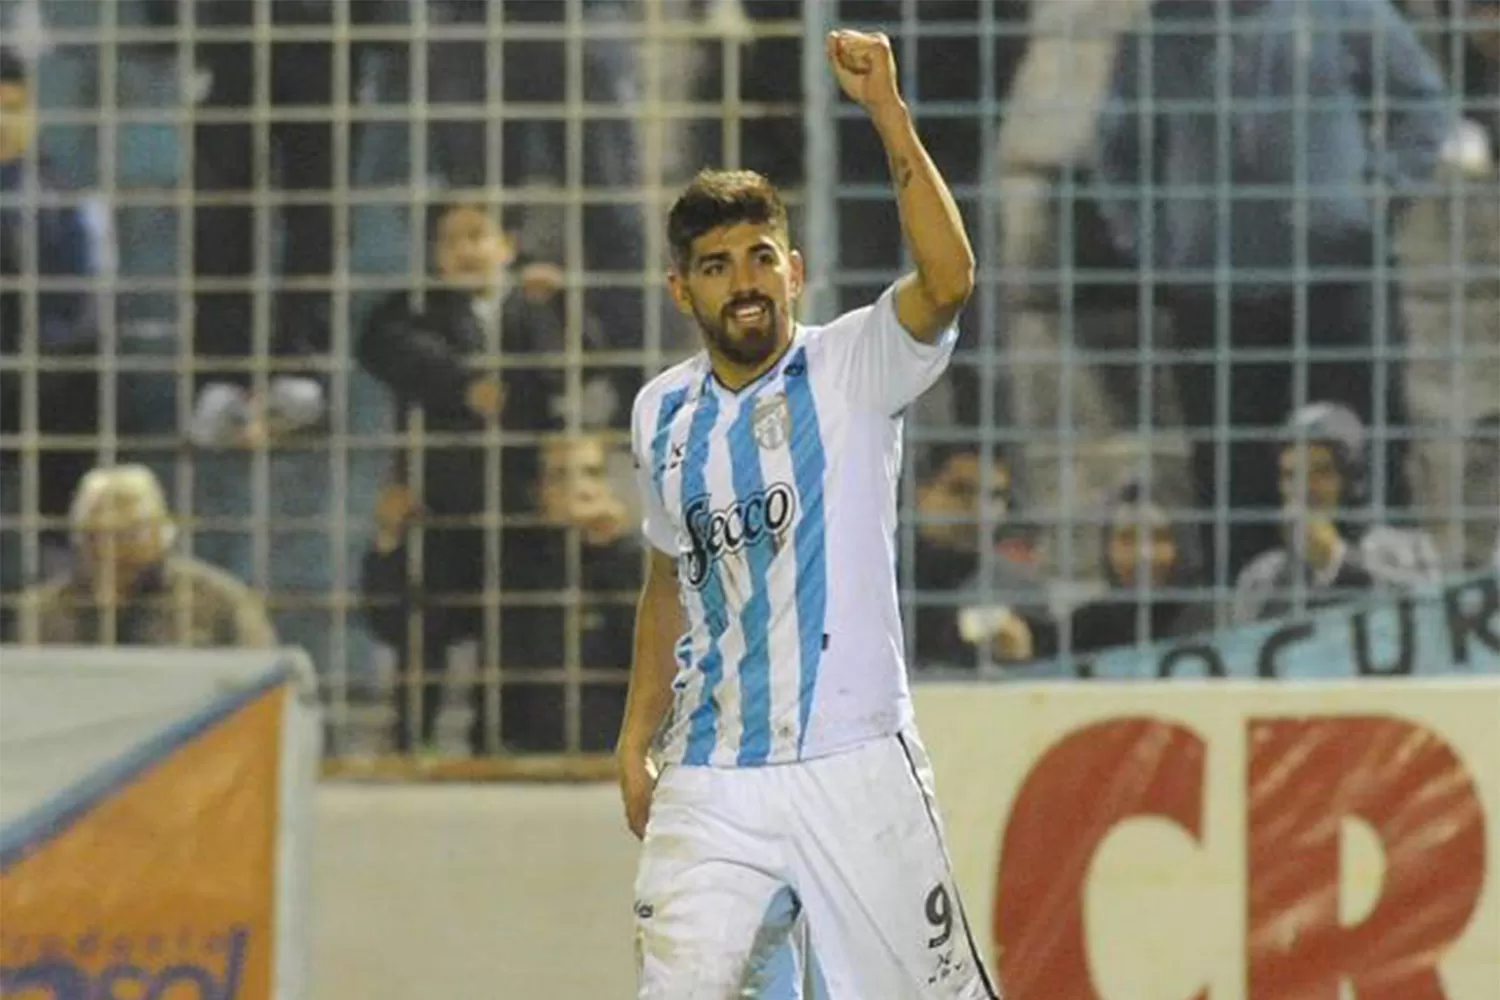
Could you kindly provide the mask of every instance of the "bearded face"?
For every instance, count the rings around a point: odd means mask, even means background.
[[[783,231],[765,224],[739,223],[714,229],[695,240],[686,269],[672,275],[672,290],[680,308],[694,318],[712,355],[739,369],[759,369],[776,356],[790,340],[793,324],[793,304],[802,287],[802,262],[799,254],[787,248]]]

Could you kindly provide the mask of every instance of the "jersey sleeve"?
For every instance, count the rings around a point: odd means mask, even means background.
[[[888,416],[897,415],[934,384],[947,367],[958,338],[957,320],[930,343],[919,340],[902,326],[896,314],[894,284],[888,287],[874,304],[839,316],[822,330],[824,356],[851,398]]]
[[[643,392],[637,396],[632,417],[632,449],[638,490],[640,494],[642,515],[642,532],[646,539],[654,548],[674,557],[678,554],[676,535],[658,488],[652,444],[656,429],[653,422],[652,408],[645,403],[648,393]]]

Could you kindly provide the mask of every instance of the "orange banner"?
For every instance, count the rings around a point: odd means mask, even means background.
[[[272,992],[279,750],[285,688],[278,685],[165,752],[37,843],[0,875],[0,992],[9,1000],[269,1000]]]

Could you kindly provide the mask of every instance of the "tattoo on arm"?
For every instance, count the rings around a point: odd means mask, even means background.
[[[892,162],[892,173],[899,191],[907,188],[913,176],[914,171],[907,157],[899,156]]]

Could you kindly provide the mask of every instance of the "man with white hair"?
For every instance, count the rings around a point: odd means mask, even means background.
[[[23,595],[20,618],[21,641],[26,644],[77,645],[115,645],[268,648],[276,644],[274,631],[261,602],[246,586],[212,565],[173,553],[176,529],[156,474],[141,464],[93,468],[81,481],[73,499],[70,521],[75,561],[71,572]]]

